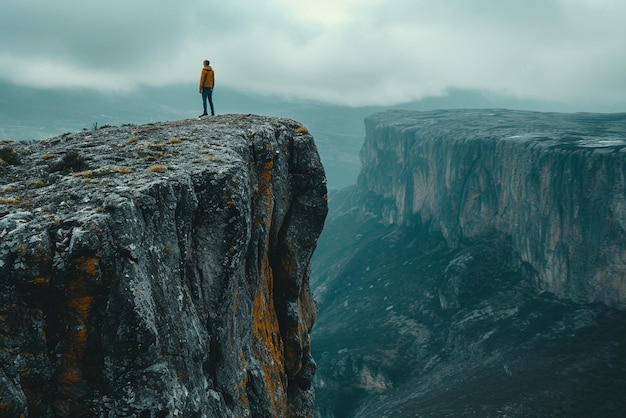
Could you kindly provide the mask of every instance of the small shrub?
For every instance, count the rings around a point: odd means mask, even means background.
[[[0,160],[2,160],[6,163],[10,165],[19,165],[21,164],[21,160],[19,156],[15,151],[13,148],[7,146],[5,147],[0,148]]]
[[[183,141],[179,138],[173,138],[168,141],[172,144],[174,144],[182,142]]]
[[[94,173],[94,176],[98,177],[107,175],[108,174],[128,174],[133,172],[132,168],[121,166],[107,166],[109,167],[102,168],[98,170]]]
[[[31,186],[36,187],[41,187],[45,186],[45,185],[44,181],[40,180],[36,180],[31,183]]]
[[[307,128],[303,126],[301,126],[296,129],[296,132],[301,134],[305,134],[309,132]]]
[[[133,143],[137,141],[139,139],[136,137],[131,137],[130,139],[129,137],[128,143]]]
[[[77,151],[73,150],[69,150],[64,156],[61,161],[51,166],[51,172],[61,172],[65,174],[76,171],[83,171],[87,169],[87,164],[84,157]]]
[[[0,197],[0,204],[12,205],[16,205],[17,204],[19,200],[16,198],[4,198]]]
[[[167,166],[158,164],[156,165],[149,166],[147,170],[150,172],[164,172],[168,170]]]

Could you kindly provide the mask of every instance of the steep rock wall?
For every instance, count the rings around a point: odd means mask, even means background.
[[[626,114],[563,114],[497,110],[458,110],[423,112],[393,111],[376,114],[366,119],[366,139],[361,154],[363,168],[358,183],[359,191],[370,195],[372,204],[383,213],[386,222],[407,225],[415,222],[427,224],[443,233],[449,245],[456,246],[463,240],[493,234],[504,234],[511,237],[514,251],[536,271],[540,288],[577,301],[600,301],[612,306],[625,307],[626,301]]]
[[[316,313],[308,285],[309,263],[326,215],[326,180],[312,136],[295,121],[253,116],[227,115],[211,118],[134,126],[110,127],[70,134],[27,145],[7,142],[2,144],[5,160],[0,168],[0,413],[4,416],[180,416],[244,417],[311,416],[313,398],[311,382],[316,365],[310,353],[309,335]]]

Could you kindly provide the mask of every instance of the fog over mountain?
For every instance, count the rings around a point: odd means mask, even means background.
[[[132,92],[105,94],[86,89],[43,89],[0,83],[0,139],[27,141],[46,138],[65,133],[107,125],[140,124],[159,121],[195,118],[202,112],[201,99],[195,84],[182,84],[163,87],[140,88]],[[467,90],[451,90],[445,95],[387,107],[381,106],[351,107],[304,100],[289,100],[279,97],[247,93],[227,87],[217,87],[213,93],[217,114],[240,113],[294,118],[304,124],[315,137],[328,175],[329,189],[339,189],[355,183],[360,167],[358,155],[365,133],[363,119],[373,113],[390,108],[421,110],[460,108],[510,108],[549,111],[575,111],[590,110],[579,104],[566,105],[555,102],[524,100]],[[604,107],[597,107],[595,111],[616,111],[608,105]]]
[[[20,86],[81,88],[105,92],[129,92],[142,86],[151,88],[195,81],[203,59],[210,59],[216,70],[218,85],[268,95],[356,106],[386,106],[443,95],[453,87],[533,100],[584,103],[586,107],[625,105],[626,85],[622,82],[626,67],[624,51],[626,3],[619,0],[456,0],[448,3],[437,0],[320,0],[313,2],[232,0],[228,2],[186,1],[183,5],[164,0],[115,0],[79,3],[73,0],[4,0],[0,18],[0,79]]]

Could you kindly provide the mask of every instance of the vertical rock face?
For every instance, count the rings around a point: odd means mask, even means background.
[[[454,111],[413,112],[393,111],[374,115],[366,119],[366,140],[361,152],[363,168],[358,185],[360,192],[372,194],[377,202],[384,201],[380,209],[386,222],[399,225],[425,224],[442,233],[448,244],[454,247],[462,240],[495,234],[511,236],[513,251],[537,272],[539,288],[579,302],[599,301],[615,307],[626,307],[626,114],[557,114],[499,110],[461,110]]]
[[[0,416],[177,416],[248,417],[311,416],[313,399],[311,381],[316,367],[310,353],[309,334],[316,314],[309,288],[309,263],[327,212],[325,176],[312,137],[293,120],[227,115],[208,119],[100,129],[65,135],[29,145],[2,143],[4,159],[0,173]]]
[[[626,408],[626,312],[622,295],[624,272],[624,143],[626,115],[564,115],[492,110],[486,111],[388,112],[367,118],[367,135],[362,154],[363,168],[358,185],[330,194],[330,214],[313,258],[311,282],[320,311],[312,335],[318,367],[315,377],[317,417],[479,417],[621,416]]]

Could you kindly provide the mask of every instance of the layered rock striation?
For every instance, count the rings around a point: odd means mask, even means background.
[[[536,272],[538,288],[578,302],[599,301],[614,307],[626,307],[626,114],[564,114],[498,110],[458,110],[421,112],[390,111],[373,115],[366,119],[366,138],[361,154],[363,168],[358,181],[359,194],[371,194],[386,223],[404,226],[422,224],[442,233],[448,245],[454,247],[464,240],[493,235],[510,236],[513,251]]]
[[[308,416],[312,414],[314,361],[310,353],[309,334],[316,314],[308,283],[310,261],[327,212],[325,175],[312,136],[294,120],[247,116],[228,115],[211,118],[134,126],[110,127],[68,134],[31,144],[3,143],[0,178],[0,416],[169,416],[254,417]]]

